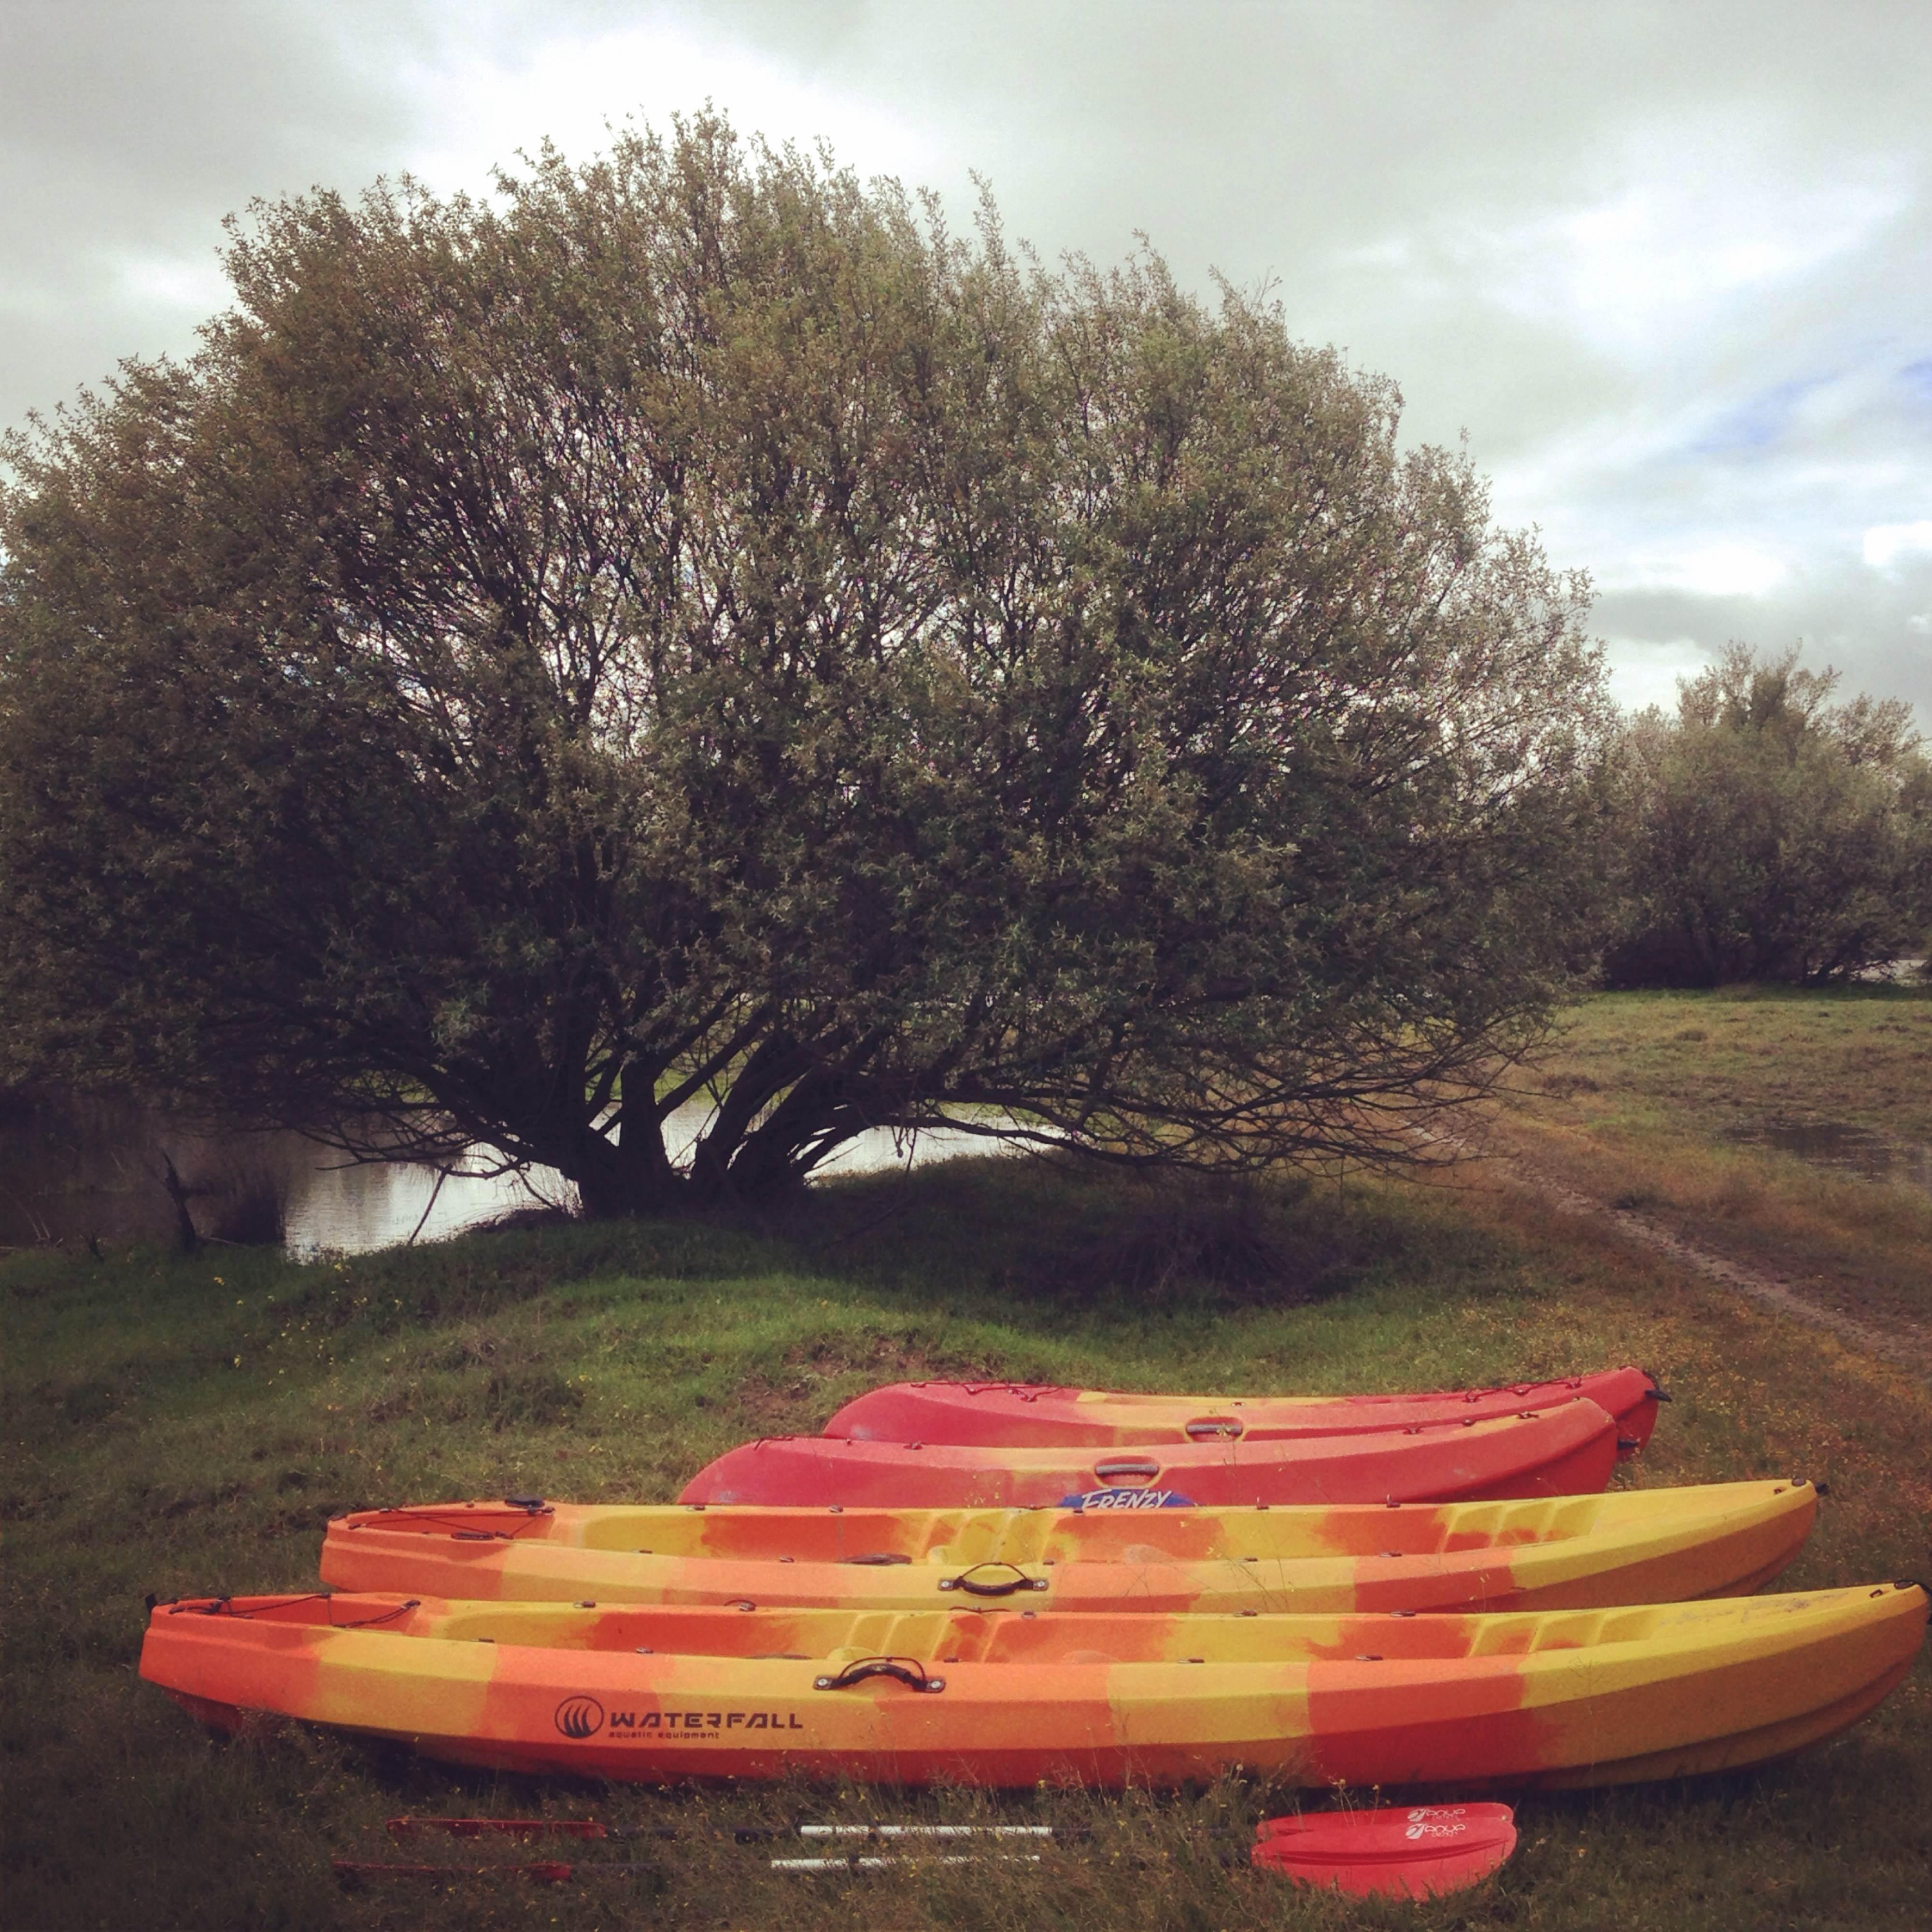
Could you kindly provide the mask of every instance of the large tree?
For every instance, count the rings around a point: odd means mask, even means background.
[[[230,1118],[332,1126],[353,1146],[422,1151],[472,1137],[570,1176],[596,1213],[770,1195],[865,1128],[956,1120],[1130,1162],[1406,1158],[1418,1113],[1477,1096],[1537,1034],[1588,938],[1592,780],[1606,717],[1583,586],[1488,522],[1484,489],[1460,456],[1398,447],[1396,392],[1290,341],[1278,313],[1225,290],[1213,309],[1178,291],[1157,260],[1049,274],[1006,249],[989,210],[965,241],[888,184],[864,187],[822,158],[746,146],[708,117],[576,169],[547,150],[484,203],[381,187],[353,206],[324,194],[255,209],[226,256],[236,297],[188,363],[138,365],[11,443],[0,526],[0,976],[22,1067],[133,1084]],[[674,1162],[664,1123],[694,1096],[715,1103],[689,1158]]]
[[[1802,669],[1797,646],[1769,658],[1740,642],[1681,690],[1675,718],[1654,709],[1633,720],[1627,736],[1624,853],[1628,880],[1625,928],[1606,956],[1612,984],[1701,986],[1750,980],[1818,984],[1847,979],[1877,963],[1922,951],[1932,932],[1932,772],[1903,700],[1834,701],[1837,674]]]

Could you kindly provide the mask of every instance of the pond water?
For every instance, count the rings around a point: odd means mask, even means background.
[[[129,1102],[45,1095],[0,1096],[0,1248],[66,1239],[166,1241],[175,1237],[176,1213],[162,1180],[170,1160],[189,1192],[190,1214],[204,1237],[240,1241],[280,1241],[291,1255],[362,1252],[409,1241],[440,1240],[520,1209],[575,1207],[574,1191],[554,1170],[538,1168],[525,1174],[452,1172],[412,1163],[358,1165],[292,1132],[214,1138],[196,1135]],[[996,1149],[997,1144],[957,1129],[939,1128],[910,1136],[874,1130],[847,1144],[814,1177],[867,1173]],[[709,1106],[696,1102],[671,1117],[666,1138],[674,1159],[681,1159],[705,1124]],[[474,1166],[487,1171],[489,1150],[482,1149]]]
[[[1891,1138],[1863,1126],[1848,1123],[1770,1119],[1734,1130],[1732,1137],[1749,1144],[1767,1146],[1822,1168],[1868,1179],[1896,1181],[1932,1192],[1932,1144]]]
[[[413,1164],[349,1166],[316,1149],[319,1159],[295,1174],[284,1206],[284,1246],[290,1254],[309,1256],[326,1250],[352,1253],[407,1241],[437,1240],[520,1209],[576,1207],[575,1190],[554,1169],[538,1166],[523,1174],[438,1174],[434,1169]],[[816,1170],[814,1178],[872,1172],[996,1149],[983,1138],[952,1129],[937,1129],[912,1137],[876,1129],[855,1138]],[[672,1115],[668,1142],[674,1160],[681,1159],[704,1124],[701,1110],[679,1132],[680,1116]]]

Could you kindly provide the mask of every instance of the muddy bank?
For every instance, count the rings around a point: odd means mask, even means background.
[[[277,1244],[284,1236],[285,1205],[304,1144],[293,1136],[208,1134],[125,1095],[80,1095],[56,1088],[0,1090],[0,1246],[26,1246],[61,1240],[168,1241],[177,1238],[179,1214],[168,1180],[170,1164],[197,1234],[203,1238],[251,1244]]]

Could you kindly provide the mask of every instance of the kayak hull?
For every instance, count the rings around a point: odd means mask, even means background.
[[[1652,1436],[1663,1394],[1652,1375],[1632,1366],[1564,1379],[1474,1390],[1328,1396],[1248,1396],[1142,1394],[1028,1383],[922,1382],[889,1384],[866,1392],[837,1411],[820,1432],[826,1436],[900,1443],[915,1441],[988,1447],[1110,1447],[1237,1439],[1249,1442],[1361,1433],[1497,1419],[1582,1397],[1594,1401],[1616,1422],[1621,1455],[1634,1454]]]
[[[1544,1616],[1334,1619],[1178,1618],[1160,1637],[1167,1658],[1121,1662],[1101,1646],[1137,1641],[1114,1617],[1081,1629],[1007,1610],[924,1616],[878,1631],[852,1617],[830,1655],[700,1654],[515,1640],[522,1606],[506,1606],[493,1634],[486,1607],[411,1605],[407,1599],[259,1600],[159,1606],[152,1616],[140,1670],[204,1719],[229,1724],[262,1711],[406,1744],[434,1757],[505,1770],[649,1781],[694,1777],[773,1778],[802,1770],[901,1784],[1172,1784],[1240,1766],[1306,1785],[1593,1785],[1739,1767],[1784,1754],[1856,1721],[1908,1671],[1924,1640],[1927,1594],[1913,1585]],[[744,1649],[772,1642],[806,1612],[709,1617]],[[409,1620],[422,1612],[462,1618],[463,1636],[415,1635]],[[612,1646],[671,1613],[632,1611],[603,1641]]]
[[[1041,1610],[1329,1612],[1580,1607],[1742,1594],[1770,1580],[1796,1556],[1816,1518],[1816,1491],[1801,1479],[1483,1503],[1234,1509],[940,1511],[470,1503],[358,1513],[330,1523],[322,1552],[322,1576],[336,1587],[460,1598],[923,1610],[969,1595],[982,1602],[1019,1595]]]
[[[721,1504],[1052,1508],[1076,1497],[1164,1496],[1198,1505],[1372,1503],[1577,1494],[1605,1487],[1616,1465],[1617,1424],[1592,1400],[1575,1397],[1551,1408],[1483,1421],[1334,1436],[1138,1446],[1112,1452],[1048,1447],[1010,1448],[916,1442],[887,1443],[844,1438],[778,1437],[744,1444],[712,1461],[686,1486],[680,1501]]]

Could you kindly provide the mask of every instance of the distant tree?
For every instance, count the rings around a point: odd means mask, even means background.
[[[1008,251],[989,209],[969,243],[900,194],[703,118],[576,170],[548,150],[487,205],[404,187],[259,206],[227,255],[236,298],[188,364],[140,364],[10,444],[0,534],[0,983],[23,1070],[128,1082],[227,1118],[326,1124],[352,1149],[434,1154],[472,1136],[568,1175],[592,1212],[646,1212],[786,1189],[855,1133],[964,1115],[972,1128],[1146,1163],[1408,1158],[1418,1114],[1477,1096],[1539,1032],[1588,938],[1595,772],[1607,724],[1582,581],[1550,572],[1528,538],[1491,530],[1481,483],[1455,455],[1397,450],[1396,392],[1289,341],[1277,314],[1226,292],[1213,312],[1177,290],[1159,261],[1049,276]],[[711,1111],[688,1159],[666,1142],[668,1117],[696,1097]]]
[[[1817,984],[1844,979],[1875,964],[1922,950],[1932,925],[1932,772],[1903,700],[1832,702],[1837,674],[1801,670],[1796,647],[1769,660],[1736,643],[1714,667],[1682,686],[1675,719],[1654,709],[1636,718],[1628,732],[1629,917],[1606,963],[1612,984],[1700,986],[1750,980]]]

